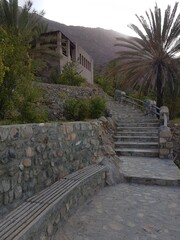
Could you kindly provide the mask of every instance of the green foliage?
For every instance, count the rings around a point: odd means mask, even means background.
[[[67,63],[64,67],[61,74],[59,79],[58,82],[58,83],[66,85],[75,86],[79,86],[86,81],[85,78],[82,77],[77,71],[77,67],[76,63],[72,62],[71,63]]]
[[[92,118],[98,118],[104,114],[106,108],[105,101],[102,97],[97,96],[93,98],[90,101],[90,107],[89,111],[91,119]]]
[[[59,69],[56,67],[54,67],[51,72],[50,77],[50,82],[56,84],[58,84],[60,81],[60,76]]]
[[[31,42],[36,40],[41,29],[45,29],[44,23],[42,25],[41,18],[44,12],[38,13],[32,7],[32,2],[27,0],[21,11],[18,6],[18,0],[10,0],[12,1],[1,0],[0,3],[0,120],[4,122],[22,122],[37,122],[46,121],[47,117],[47,112],[36,105],[39,101],[40,91],[32,82],[35,78],[34,73],[37,68],[40,64],[35,63],[30,57],[31,50],[30,45]]]
[[[94,118],[98,118],[103,115],[104,115],[106,107],[105,104],[105,100],[101,97],[97,96],[90,99],[73,99],[66,101],[66,103],[64,107],[64,114],[67,120],[73,120],[78,121],[83,120],[87,118],[94,119]]]
[[[105,91],[108,95],[113,96],[114,94],[114,85],[113,87],[114,83],[113,80],[109,77],[103,76],[99,76],[95,78],[95,82],[103,89],[104,93]]]
[[[155,95],[151,92],[150,92],[146,95],[145,95],[141,92],[134,91],[127,94],[129,95],[129,96],[133,98],[142,100],[143,101],[147,99],[155,100]]]
[[[68,98],[68,94],[64,92],[60,92],[59,95],[60,98],[64,100],[67,100]]]
[[[88,101],[84,99],[72,99],[68,101],[67,101],[64,108],[64,114],[67,120],[73,120],[78,121],[83,120],[87,117],[88,111]]]
[[[5,45],[7,47],[7,51],[1,56],[4,67],[8,70],[3,73],[2,82],[0,86],[0,117],[1,121],[6,119],[19,122],[38,122],[46,120],[46,114],[42,111],[37,109],[36,104],[39,100],[39,90],[36,85],[35,87],[32,83],[34,76],[32,68],[32,60],[29,56],[28,52],[29,48],[28,44],[25,44],[24,36],[20,35],[18,36],[2,29],[0,32],[0,48]]]
[[[8,47],[7,42],[6,44],[3,38],[0,38],[0,85],[2,84],[5,73],[8,71],[8,67],[4,65],[4,57],[7,56],[8,52],[8,51],[12,51],[11,47]],[[0,31],[2,32],[4,30],[0,28]],[[1,37],[2,33],[0,35]]]
[[[18,1],[19,0],[13,0],[9,1],[5,0],[1,0],[0,3],[0,26],[3,26],[3,28],[11,32],[12,34],[17,35],[21,35],[26,36],[27,41],[30,37],[34,37],[38,35],[40,31],[45,29],[44,25],[41,21],[41,17],[44,15],[44,11],[38,12],[34,9],[32,9],[32,1],[26,1],[20,12]]]
[[[118,37],[116,46],[119,46],[118,71],[126,76],[124,83],[135,89],[139,89],[143,91],[145,95],[149,88],[151,90],[156,94],[157,104],[158,108],[164,104],[166,91],[169,87],[174,90],[176,76],[179,66],[178,59],[180,48],[179,44],[180,28],[180,13],[177,14],[178,2],[176,2],[172,10],[170,5],[168,5],[164,13],[161,13],[161,9],[156,4],[153,10],[145,13],[145,17],[136,15],[137,18],[140,24],[140,28],[134,24],[130,24],[130,28],[139,36],[137,37],[128,38],[122,37]],[[171,91],[171,97],[174,95],[173,91]],[[180,84],[177,84],[178,87]]]

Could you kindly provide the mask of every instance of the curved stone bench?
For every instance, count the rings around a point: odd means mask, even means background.
[[[50,239],[50,238],[58,228],[63,221],[79,206],[101,188],[105,185],[105,172],[106,168],[104,166],[96,165],[92,165],[66,176],[49,187],[42,191],[36,195],[28,199],[20,206],[4,218],[0,224],[0,240],[26,240],[31,239],[35,240],[46,239]]]

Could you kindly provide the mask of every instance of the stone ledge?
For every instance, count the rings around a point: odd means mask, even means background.
[[[74,210],[105,185],[105,173],[106,167],[97,165],[92,165],[67,176],[49,187],[38,194],[26,200],[27,201],[18,208],[13,211],[6,217],[3,220],[0,224],[0,240],[7,239],[26,240],[31,239],[35,240],[44,239],[49,239],[55,232],[58,228],[67,218]]]

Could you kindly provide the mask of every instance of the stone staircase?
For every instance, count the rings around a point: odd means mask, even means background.
[[[116,153],[120,156],[127,156],[148,157],[159,157],[159,143],[158,136],[159,122],[156,117],[150,116],[145,116],[141,110],[133,108],[132,106],[124,105],[120,105],[119,110],[120,114],[117,120],[116,125],[116,131],[114,136],[115,142],[115,147]]]

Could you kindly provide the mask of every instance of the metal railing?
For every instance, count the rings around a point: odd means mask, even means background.
[[[139,99],[138,99],[125,95],[126,101],[133,104],[134,105],[141,108],[143,107],[143,101]]]
[[[119,90],[118,89],[115,93],[115,100],[119,101],[121,103],[126,102],[124,103],[132,104],[136,107],[140,108],[144,113],[146,115],[150,115],[156,117],[159,121],[160,124],[158,133],[159,141],[159,157],[162,158],[174,159],[174,161],[176,161],[177,155],[173,156],[173,151],[171,135],[171,131],[169,127],[168,126],[169,115],[169,111],[167,107],[165,106],[160,107],[160,108],[156,106],[156,102],[149,99],[147,99],[143,101],[126,95],[126,93]],[[180,161],[178,160],[179,168],[180,166]],[[163,150],[165,149],[166,151]]]
[[[161,122],[163,126],[167,127],[168,125],[168,109],[166,109],[166,111],[161,113],[161,108],[157,107],[155,101],[153,101],[149,99],[143,101],[139,99],[131,97],[131,96],[126,95],[126,93],[122,91],[118,90],[117,91],[115,94],[116,95],[115,97],[119,102],[123,102],[124,101],[133,105],[139,108],[143,111],[145,115],[152,115],[157,117]]]

